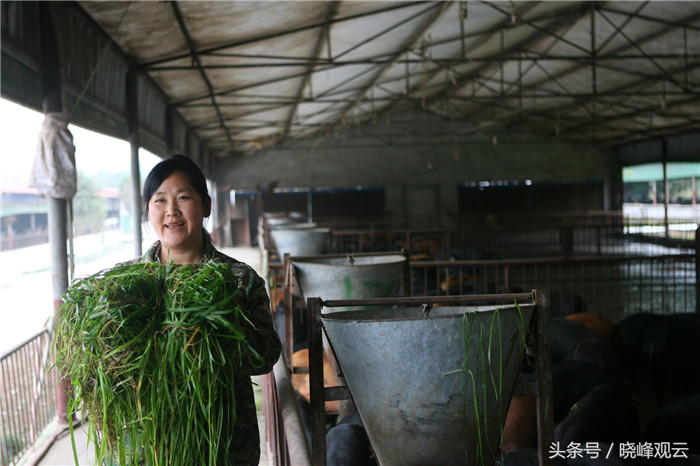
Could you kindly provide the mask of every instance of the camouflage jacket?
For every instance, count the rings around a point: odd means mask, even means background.
[[[260,452],[260,438],[253,389],[250,376],[270,372],[280,356],[281,344],[273,323],[269,299],[263,279],[249,266],[216,250],[209,237],[205,234],[205,248],[202,261],[206,262],[211,260],[227,264],[238,280],[237,300],[254,327],[247,327],[246,339],[262,358],[262,364],[243,366],[236,376],[236,384],[234,388],[236,397],[236,421],[227,464],[251,466],[259,464]],[[161,246],[160,241],[156,241],[141,258],[133,259],[131,263],[158,261]]]

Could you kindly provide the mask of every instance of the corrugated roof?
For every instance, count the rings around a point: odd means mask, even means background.
[[[163,89],[167,103],[183,119],[174,123],[191,127],[201,143],[214,155],[249,153],[296,138],[316,136],[347,126],[383,118],[416,107],[464,121],[462,135],[506,128],[568,140],[618,146],[663,136],[696,132],[700,126],[700,108],[697,104],[700,79],[700,1],[473,1],[427,2],[353,1],[339,2],[297,1],[184,1],[150,2],[81,1],[76,3],[104,30],[140,73]],[[123,106],[123,96],[112,91],[113,107]],[[113,77],[109,84],[122,89],[124,77]],[[147,121],[155,133],[162,132],[162,122]],[[141,106],[154,105],[157,99],[149,95]]]

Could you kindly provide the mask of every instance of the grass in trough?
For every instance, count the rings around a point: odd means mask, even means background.
[[[463,315],[462,324],[465,355],[461,371],[463,375],[463,390],[467,393],[466,387],[471,387],[473,413],[469,412],[467,399],[464,406],[465,436],[472,435],[476,437],[476,450],[474,454],[477,464],[492,464],[496,459],[491,456],[496,449],[492,444],[489,434],[489,422],[494,422],[488,418],[489,408],[489,398],[491,394],[498,408],[496,421],[499,425],[499,440],[502,436],[507,404],[503,398],[504,355],[502,341],[501,310],[496,309],[488,314],[481,312],[467,312]],[[513,350],[525,351],[527,333],[522,311],[516,301],[513,309],[517,314],[520,344],[515,346]],[[474,417],[474,433],[468,431],[470,424],[466,422],[471,413]],[[478,325],[478,337],[472,342],[472,329],[473,325]],[[474,354],[475,367],[470,367],[470,354]],[[488,450],[484,452],[484,439]],[[468,453],[465,449],[465,458],[468,458]],[[490,321],[484,320],[490,316]]]

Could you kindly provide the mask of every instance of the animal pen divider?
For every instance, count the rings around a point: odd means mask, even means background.
[[[491,327],[499,311],[529,309],[530,322],[521,328],[521,336],[527,343],[528,353],[534,355],[536,383],[527,386],[516,394],[536,395],[539,461],[540,465],[551,464],[548,449],[553,439],[553,425],[548,292],[534,289],[531,293],[436,297],[421,297],[327,300],[317,297],[307,298],[309,349],[311,444],[312,465],[326,465],[326,450],[325,401],[351,398],[356,405],[380,464],[475,464],[475,459],[492,463],[497,450],[500,433],[511,397],[514,393],[523,353],[494,359],[504,370],[503,392],[496,396],[496,402],[486,402],[486,375],[481,389],[478,379],[470,396],[468,384],[460,386],[452,379],[448,388],[440,386],[453,371],[444,371],[441,365],[445,361],[454,362],[450,349],[457,349],[457,359],[462,359],[463,375],[478,373],[478,368],[467,364],[468,338],[464,322],[472,322],[472,317],[491,312]],[[357,374],[358,367],[375,366],[374,362],[386,358],[392,369],[410,366],[409,376],[418,381],[419,393],[411,393],[413,384],[395,384],[401,388],[388,387],[399,399],[386,399],[386,386],[393,375],[384,380],[380,376]],[[339,338],[340,332],[333,322],[390,324],[409,322],[421,337],[413,339],[414,333],[405,335],[382,328],[376,335],[364,327],[350,333],[348,338]],[[323,353],[343,349],[332,358],[340,381],[348,383],[337,387],[324,387]],[[353,340],[360,335],[369,335],[369,340],[379,344],[378,355],[362,356],[374,350],[374,346]],[[401,350],[415,342],[418,346],[413,354],[404,354],[393,346],[398,341],[402,341]],[[377,398],[377,405],[386,406],[388,411],[374,413],[376,406],[366,407],[368,398]],[[423,324],[437,327],[427,335],[436,334],[438,341],[423,338]],[[442,398],[431,403],[430,397],[434,392],[441,393],[451,401],[445,404]],[[495,408],[498,421],[486,429],[486,421]],[[478,412],[477,391],[484,394],[482,409],[492,410]],[[402,450],[408,450],[409,463],[393,455]],[[417,359],[417,364],[396,364],[397,358]],[[464,333],[465,340],[448,338],[445,333]],[[332,308],[349,308],[362,309],[335,313]],[[331,348],[324,350],[323,332],[328,338]],[[415,459],[416,449],[423,449],[421,459]],[[422,356],[427,348],[439,353],[432,353]],[[509,333],[504,329],[503,341],[508,340]],[[396,318],[397,312],[403,315],[406,311],[406,318]],[[481,450],[486,444],[489,449],[488,455]],[[396,432],[403,434],[406,438],[395,438]],[[478,354],[469,358],[487,358]],[[417,394],[420,398],[417,405],[414,399]],[[343,354],[350,347],[352,354]],[[374,314],[385,317],[370,318]]]
[[[415,295],[439,295],[514,292],[530,289],[548,289],[552,295],[553,313],[557,314],[558,306],[570,307],[572,303],[564,302],[565,297],[579,296],[584,299],[587,311],[603,315],[614,321],[618,321],[629,315],[640,312],[667,314],[683,312],[696,312],[698,291],[697,286],[698,264],[697,255],[684,253],[649,256],[594,256],[468,261],[411,261],[412,283]]]

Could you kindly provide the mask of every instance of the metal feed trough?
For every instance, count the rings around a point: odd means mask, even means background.
[[[326,253],[329,247],[331,232],[330,228],[321,228],[315,227],[315,224],[300,224],[273,228],[269,231],[271,236],[279,257],[283,257],[287,254],[294,256],[302,256],[317,255]]]
[[[537,388],[531,387],[527,392],[537,395],[538,433],[540,464],[549,464],[547,449],[553,439],[548,295],[540,290],[532,293],[441,297],[388,298],[341,300],[308,299],[309,318],[309,364],[311,392],[312,465],[324,465],[326,460],[324,401],[352,398],[365,427],[376,457],[381,465],[493,464],[499,447],[501,430],[520,370],[526,340],[535,354]],[[323,353],[322,334],[324,330],[336,359],[338,375],[348,385],[339,387],[324,387],[322,368]],[[336,308],[357,308],[361,310],[326,312]]]
[[[294,308],[292,295],[295,291],[302,299],[298,302],[303,305],[308,297],[324,296],[328,299],[359,299],[388,297],[400,295],[410,295],[410,272],[407,257],[401,252],[377,252],[375,253],[343,254],[330,254],[310,256],[295,256],[285,255],[284,266],[285,351],[288,360],[291,361],[293,342],[293,313],[299,310]]]

